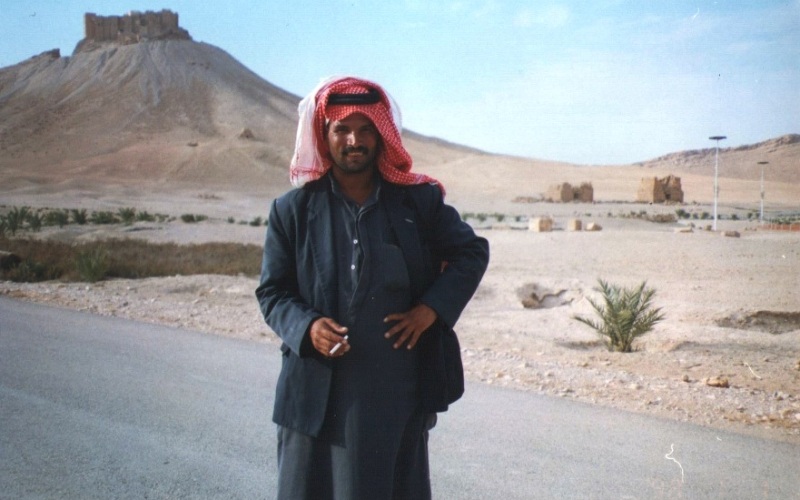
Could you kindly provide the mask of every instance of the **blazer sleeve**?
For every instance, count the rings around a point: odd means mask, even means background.
[[[309,304],[302,296],[297,272],[298,240],[298,218],[290,199],[282,197],[272,203],[268,221],[262,260],[260,283],[255,292],[265,321],[290,349],[297,355],[307,355],[311,353],[310,343],[306,341],[308,329],[313,321],[322,315]]]
[[[462,220],[455,208],[445,204],[440,189],[428,185],[431,189],[415,190],[415,202],[420,217],[424,217],[424,242],[433,257],[434,265],[440,262],[443,268],[440,273],[434,270],[435,277],[432,283],[420,297],[420,301],[431,307],[437,312],[439,319],[452,329],[455,325],[462,312],[474,294],[488,266],[489,260],[489,245],[486,239],[475,234],[471,226]]]

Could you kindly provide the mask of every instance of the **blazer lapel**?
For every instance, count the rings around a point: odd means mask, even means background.
[[[337,266],[334,243],[331,210],[328,202],[329,190],[320,190],[312,193],[308,203],[307,220],[308,239],[310,246],[311,260],[308,264],[313,265],[314,269],[311,279],[315,278],[320,282],[323,293],[323,299],[325,307],[321,312],[332,316],[336,314],[337,310],[336,304]]]
[[[383,199],[385,203],[385,208],[406,262],[407,267],[414,297],[420,297],[427,287],[430,271],[426,265],[427,261],[420,238],[420,229],[417,211],[411,206],[406,192],[393,186],[389,189],[385,189]],[[391,185],[387,183],[383,186]]]

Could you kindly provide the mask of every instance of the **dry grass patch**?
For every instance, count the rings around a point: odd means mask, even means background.
[[[76,244],[62,242],[25,239],[0,238],[0,249],[20,257],[20,263],[8,269],[0,269],[0,279],[21,282],[34,282],[50,280],[75,281],[96,281],[106,278],[138,278],[182,275],[205,274],[240,275],[257,276],[260,271],[262,249],[259,245],[230,243],[209,243],[186,245],[171,243],[151,243],[140,240],[116,239]]]

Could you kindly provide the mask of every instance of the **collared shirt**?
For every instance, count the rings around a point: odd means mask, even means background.
[[[369,290],[370,279],[376,279],[376,266],[371,263],[381,258],[379,250],[384,244],[393,244],[395,238],[390,228],[388,216],[379,201],[382,183],[381,175],[376,174],[374,190],[363,204],[359,205],[344,195],[338,183],[333,176],[329,174],[332,187],[334,240],[334,245],[337,256],[337,261],[341,263],[338,271],[339,287],[339,302],[340,320],[347,324],[351,324]]]

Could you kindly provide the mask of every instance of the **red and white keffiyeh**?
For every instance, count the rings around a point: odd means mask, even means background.
[[[331,167],[333,163],[328,147],[325,129],[326,120],[341,120],[354,113],[364,114],[374,123],[382,139],[382,147],[377,159],[378,168],[384,179],[397,184],[408,185],[430,183],[436,184],[444,194],[444,188],[438,181],[425,175],[411,172],[412,158],[402,145],[401,134],[402,127],[400,111],[394,100],[378,85],[370,81],[353,77],[332,77],[322,81],[309,95],[302,99],[298,107],[299,119],[295,150],[290,166],[290,181],[297,188],[308,182],[322,177]],[[328,99],[331,94],[365,94],[371,91],[377,91],[380,97],[379,102],[372,104],[342,104],[328,105]]]

